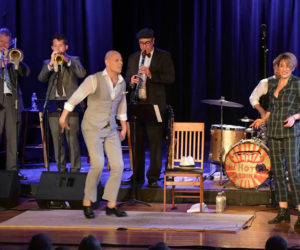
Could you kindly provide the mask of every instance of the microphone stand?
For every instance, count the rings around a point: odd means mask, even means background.
[[[48,173],[50,170],[50,164],[49,166],[50,161],[49,156],[50,158],[49,150],[50,146],[49,145],[49,119],[48,106],[50,95],[54,87],[54,82],[56,81],[53,81],[49,90],[46,95],[46,98],[43,107],[42,117],[44,117],[45,123],[45,133],[46,145],[47,159]],[[58,77],[58,73],[59,72],[55,71],[55,79],[59,78]]]
[[[266,36],[266,28],[267,28],[265,24],[262,24],[261,27],[261,31],[262,35],[261,39],[262,43],[263,57],[263,78],[266,78],[267,76],[267,56],[268,52]]]
[[[136,199],[137,190],[136,177],[136,172],[135,160],[133,160],[133,172],[132,176],[131,187],[132,199],[121,204],[118,206],[127,205],[131,205],[140,204],[145,205],[149,207],[152,207],[152,205],[146,202],[142,201]],[[136,144],[136,130],[137,116],[133,114],[132,119],[132,134],[131,132],[133,149],[132,155],[133,153],[133,159],[136,159],[136,154],[135,150]],[[138,99],[139,87],[142,82],[142,78],[140,77],[139,81],[136,85],[136,87],[135,92],[131,101],[131,104],[136,105],[138,105]],[[144,65],[144,64],[146,53],[144,50],[142,53],[142,58],[141,65],[140,67]],[[140,73],[138,73],[139,75],[140,76]]]
[[[16,150],[15,161],[17,171],[19,172],[18,159],[19,153],[18,148],[19,136],[18,136],[20,120],[19,118],[18,105],[18,73],[19,63],[21,62],[15,62],[14,64],[14,68],[15,86],[16,93],[15,96],[15,111],[16,123],[15,127],[16,135]]]

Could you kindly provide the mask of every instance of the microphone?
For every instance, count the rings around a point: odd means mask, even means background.
[[[267,37],[266,36],[267,25],[265,24],[261,24],[261,33],[263,38]]]

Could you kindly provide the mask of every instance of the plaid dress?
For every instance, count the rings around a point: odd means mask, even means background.
[[[290,186],[294,199],[295,197],[296,204],[300,204],[300,170],[298,166],[300,146],[300,120],[296,121],[292,128],[288,128],[284,127],[284,120],[293,115],[300,112],[300,78],[291,75],[286,86],[280,91],[277,98],[273,95],[277,87],[279,79],[271,79],[269,82],[269,87],[268,92],[270,104],[268,110],[270,114],[267,131],[268,143],[270,149],[271,163],[274,176],[275,186],[275,193],[276,197],[279,202],[288,202],[288,189],[285,174],[286,169],[288,170]]]

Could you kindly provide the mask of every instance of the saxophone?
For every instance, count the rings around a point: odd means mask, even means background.
[[[172,142],[173,140],[173,129],[174,117],[174,113],[172,108],[170,105],[167,107],[169,115],[168,124],[168,133],[167,137],[168,143],[168,155],[167,159],[168,159],[166,163],[166,170],[170,170],[173,169],[173,157],[174,151]]]

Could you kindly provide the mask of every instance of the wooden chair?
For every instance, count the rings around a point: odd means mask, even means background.
[[[37,111],[27,110],[26,109],[25,113],[24,136],[22,148],[22,153],[21,168],[24,168],[25,160],[25,153],[26,149],[42,149],[43,153],[45,168],[48,168],[48,158],[47,154],[46,145],[45,135],[43,122],[42,113]],[[28,145],[27,142],[27,133],[29,128],[36,128],[40,129],[41,133],[41,143],[39,144],[34,144]],[[32,124],[28,117],[29,113],[34,114],[38,114],[39,120],[39,124]]]
[[[166,169],[164,177],[164,213],[166,210],[166,202],[167,186],[172,186],[172,208],[175,208],[175,198],[198,198],[200,203],[200,212],[202,212],[202,203],[204,199],[203,173],[204,155],[204,141],[205,127],[204,123],[188,123],[174,122],[171,141],[171,156],[168,157],[171,162],[170,167],[172,169]],[[181,157],[192,156],[196,166],[195,168],[181,168],[179,164]],[[198,186],[197,190],[193,189],[185,190],[174,189],[176,185],[181,186]],[[184,181],[184,177],[193,178],[193,181]]]

